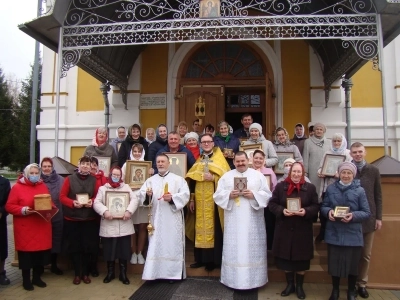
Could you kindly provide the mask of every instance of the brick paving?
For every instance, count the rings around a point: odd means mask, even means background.
[[[0,286],[0,299],[5,300],[27,299],[55,300],[68,300],[72,299],[79,300],[105,300],[128,299],[143,283],[139,274],[129,274],[131,285],[124,285],[116,279],[107,285],[102,282],[105,275],[101,273],[99,277],[92,278],[92,283],[87,285],[82,282],[80,285],[72,285],[73,274],[72,270],[65,271],[63,276],[59,276],[52,274],[49,270],[45,270],[42,278],[47,284],[46,288],[35,287],[35,291],[25,291],[22,287],[22,279],[21,272],[17,267],[13,267],[11,263],[14,257],[14,242],[12,222],[12,217],[8,216],[8,237],[9,257],[6,261],[6,268],[7,276],[11,279],[11,284],[7,286]],[[273,282],[258,290],[259,299],[273,300],[276,299],[298,299],[294,294],[284,298],[279,295],[286,285],[282,283]],[[306,299],[318,300],[323,299],[328,299],[331,291],[331,284],[323,284],[305,283],[304,288],[307,296]],[[370,295],[369,299],[376,300],[389,300],[400,299],[400,291],[369,289]],[[341,299],[346,299],[346,286],[341,286]]]

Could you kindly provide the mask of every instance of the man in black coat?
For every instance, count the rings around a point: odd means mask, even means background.
[[[10,280],[7,278],[5,268],[4,270],[5,265],[5,261],[8,256],[8,246],[7,225],[7,220],[6,222],[7,214],[5,207],[10,192],[11,186],[9,180],[0,175],[0,285],[6,285],[10,284]]]

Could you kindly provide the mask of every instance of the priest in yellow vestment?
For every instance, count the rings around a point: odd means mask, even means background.
[[[203,152],[186,176],[189,181],[189,185],[191,192],[191,199],[189,203],[189,214],[195,213],[187,218],[194,221],[194,225],[187,221],[187,236],[193,240],[193,228],[194,230],[194,236],[195,250],[194,248],[195,263],[190,265],[193,268],[205,267],[207,271],[211,271],[216,267],[220,266],[222,258],[222,238],[223,210],[218,208],[213,199],[213,194],[217,187],[218,181],[225,172],[230,171],[230,167],[221,151],[218,147],[214,147],[213,136],[206,134],[201,137],[200,142]]]

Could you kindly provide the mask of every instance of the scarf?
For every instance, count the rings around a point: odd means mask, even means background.
[[[121,168],[117,167],[114,167],[110,170],[109,175],[107,179],[107,183],[113,188],[117,188],[120,187],[121,183],[123,182],[122,177],[122,172]],[[120,180],[117,182],[113,182],[112,179],[112,172],[115,168],[116,169],[120,171],[121,175]]]
[[[304,176],[302,176],[301,180],[297,183],[296,183],[292,181],[291,177],[287,177],[284,181],[288,183],[289,183],[289,187],[287,193],[288,196],[290,196],[294,190],[295,189],[297,189],[300,193],[301,185],[305,183]]]
[[[360,162],[355,162],[353,159],[352,164],[353,162],[356,166],[358,171],[361,172],[362,168],[366,165],[366,161],[364,160],[363,160]]]
[[[325,138],[324,136],[320,138],[314,137],[316,136],[311,136],[310,138],[313,143],[318,146],[322,148],[324,146]]]
[[[339,154],[344,154],[345,149],[347,149],[347,141],[343,134],[337,133],[339,134],[334,134],[337,136],[341,136],[342,142],[340,147],[338,148],[334,148],[333,145],[333,140],[332,138],[331,150],[334,154],[341,155]]]
[[[299,139],[303,138],[304,136],[305,130],[303,124],[299,123],[297,125],[296,123],[295,130],[295,136]],[[299,127],[301,125],[303,133],[301,136],[298,136],[296,133],[296,127]]]
[[[191,151],[191,152],[196,160],[197,160],[197,159],[200,155],[200,149],[198,145],[194,147],[190,147],[189,145],[186,145],[186,148]]]
[[[229,134],[225,137],[224,137],[219,133],[217,133],[216,136],[219,137],[225,141],[225,143],[228,143],[231,137],[231,135]]]
[[[99,147],[107,143],[108,135],[106,131],[106,137],[103,143],[100,143],[100,142],[97,137],[98,132],[99,128],[97,130],[96,128],[95,134],[92,140],[92,145],[96,147]]]

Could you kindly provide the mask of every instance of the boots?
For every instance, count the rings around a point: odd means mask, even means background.
[[[352,289],[348,289],[347,294],[347,300],[356,300],[356,295],[357,293],[354,287]]]
[[[63,275],[63,271],[58,268],[57,265],[57,255],[58,257],[57,253],[52,253],[51,256],[51,272],[57,275]]]
[[[331,295],[329,299],[330,300],[338,300],[339,298],[339,293],[340,277],[334,276],[332,276],[332,285],[333,287]]]
[[[295,292],[294,277],[294,272],[285,272],[287,283],[287,285],[284,291],[281,292],[281,296],[285,297],[290,295],[290,294]]]
[[[296,287],[295,287],[298,300],[299,299],[305,299],[306,297],[305,293],[303,289],[304,275],[303,275],[296,273]]]
[[[128,280],[126,273],[127,271],[127,260],[121,260],[120,258],[119,263],[119,268],[120,270],[119,279],[122,283],[127,285],[130,284],[129,278]]]
[[[23,287],[25,290],[30,291],[34,290],[34,288],[31,281],[30,274],[30,269],[22,269]]]
[[[43,269],[45,269],[41,266],[36,266],[38,267],[33,267],[33,271],[32,284],[37,286],[43,288],[47,286],[47,284],[41,280],[41,274],[43,273]]]
[[[355,300],[357,295],[356,284],[356,282],[357,276],[353,275],[348,275],[348,282],[347,299],[350,300]]]
[[[115,279],[115,265],[114,261],[107,261],[107,274],[103,281],[103,283],[108,283],[114,279]]]

